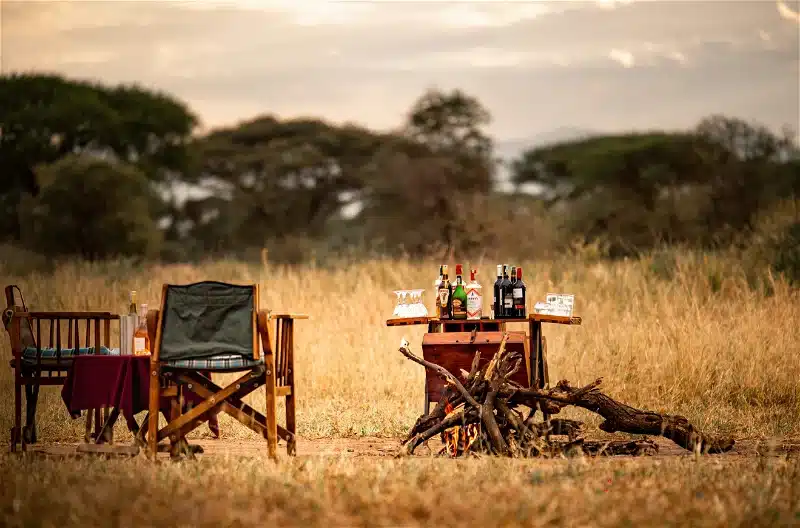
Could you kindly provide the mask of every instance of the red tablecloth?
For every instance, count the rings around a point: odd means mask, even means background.
[[[150,360],[149,356],[104,356],[86,355],[75,357],[65,380],[62,390],[62,398],[72,416],[77,418],[82,410],[104,407],[117,407],[128,423],[130,429],[136,429],[134,415],[149,408],[149,370]]]
[[[126,420],[129,430],[134,431],[139,430],[134,415],[149,408],[149,377],[150,356],[140,356],[120,355],[114,356],[86,355],[75,357],[71,368],[68,372],[62,390],[62,399],[73,418],[79,417],[82,410],[110,407],[117,408]],[[196,405],[204,400],[188,390],[184,395],[185,401]],[[216,417],[213,413],[209,420],[209,428],[216,437],[220,434]],[[159,406],[162,413],[168,414],[169,409],[169,400],[162,399]]]

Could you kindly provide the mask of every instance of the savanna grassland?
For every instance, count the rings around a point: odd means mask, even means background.
[[[16,275],[0,267],[0,283],[20,285],[28,306],[41,309],[126,310],[128,290],[137,289],[140,301],[157,305],[162,282],[183,283],[209,279],[260,284],[262,308],[307,312],[312,320],[297,322],[296,359],[300,456],[274,464],[264,457],[209,456],[193,461],[152,463],[142,458],[115,460],[1,454],[0,524],[11,526],[249,526],[281,523],[316,526],[521,525],[616,526],[764,526],[800,524],[800,463],[790,454],[739,454],[645,458],[529,460],[410,458],[302,455],[302,444],[317,439],[400,438],[412,426],[422,407],[423,371],[398,353],[400,338],[407,337],[418,352],[423,327],[387,328],[384,323],[394,307],[393,288],[426,287],[427,304],[438,262],[374,260],[333,265],[291,267],[224,261],[196,265],[136,267],[126,263],[67,263],[39,273]],[[756,286],[733,257],[679,252],[611,263],[576,255],[548,261],[524,262],[530,304],[552,291],[574,293],[581,327],[546,326],[551,383],[564,378],[579,386],[602,376],[604,393],[637,407],[684,415],[700,429],[750,442],[769,440],[777,444],[800,436],[800,295],[780,279],[764,274]],[[37,424],[40,443],[75,442],[82,436],[83,420],[70,420],[56,388],[44,388]],[[13,385],[10,368],[1,369],[0,381],[5,403],[0,409],[0,428],[5,443],[12,420]],[[246,428],[221,415],[222,442],[257,440]],[[494,262],[472,262],[486,287]],[[4,366],[11,355],[5,336],[0,351]],[[576,411],[571,415],[597,426],[596,417]],[[264,408],[262,392],[249,400],[257,408]],[[130,437],[120,422],[115,432],[122,441]],[[208,434],[203,426],[191,434],[194,438]]]

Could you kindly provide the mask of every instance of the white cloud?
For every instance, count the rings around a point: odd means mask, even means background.
[[[435,17],[438,22],[444,26],[456,28],[485,27],[501,27],[513,23],[532,19],[556,11],[555,6],[535,1],[524,3],[501,3],[490,7],[485,4],[462,2],[448,5]]]
[[[627,68],[632,68],[635,64],[635,58],[633,54],[629,51],[615,48],[609,52],[609,58]]]
[[[595,0],[596,4],[605,9],[615,9],[619,3],[620,4],[624,5],[631,4],[634,0]]]
[[[224,124],[265,112],[281,115],[317,115],[334,120],[354,120],[380,129],[398,125],[411,102],[429,85],[463,89],[477,96],[492,112],[497,137],[521,137],[560,125],[584,125],[581,118],[600,127],[658,126],[689,123],[712,110],[761,117],[772,125],[797,116],[797,45],[797,27],[780,17],[773,2],[748,1],[612,3],[616,9],[602,9],[594,2],[557,1],[550,3],[513,0],[414,2],[383,0],[309,2],[301,0],[153,1],[107,1],[75,0],[65,3],[0,0],[3,4],[3,70],[47,70],[109,82],[135,82],[165,90],[185,99],[208,124]],[[641,112],[655,100],[664,101],[662,113]],[[115,54],[103,64],[101,51]]]
[[[795,21],[800,23],[800,12],[792,10],[785,2],[784,0],[776,0],[778,11],[781,16],[786,19]]]
[[[681,64],[687,64],[688,60],[687,56],[683,53],[676,50],[674,50],[667,53],[667,57]]]

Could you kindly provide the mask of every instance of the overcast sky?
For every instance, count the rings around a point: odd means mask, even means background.
[[[147,1],[77,1],[51,2],[2,0],[1,39],[2,72],[51,71],[113,83],[133,81],[168,91],[187,101],[207,126],[230,124],[265,112],[288,116],[312,115],[385,129],[399,125],[411,104],[427,87],[461,88],[478,97],[493,114],[492,134],[504,144],[544,137],[561,128],[615,131],[628,129],[688,127],[707,114],[720,112],[760,121],[776,129],[784,124],[799,127],[799,23],[789,11],[800,11],[800,2],[763,0],[551,2],[534,1],[450,2],[346,2],[233,0],[228,3]]]

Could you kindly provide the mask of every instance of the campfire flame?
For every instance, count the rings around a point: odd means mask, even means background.
[[[450,456],[454,458],[462,454],[467,452],[477,439],[480,431],[477,424],[472,423],[465,426],[454,426],[442,432],[442,438],[445,445],[445,452]],[[447,400],[445,407],[446,417],[464,406],[463,403],[456,408]]]

